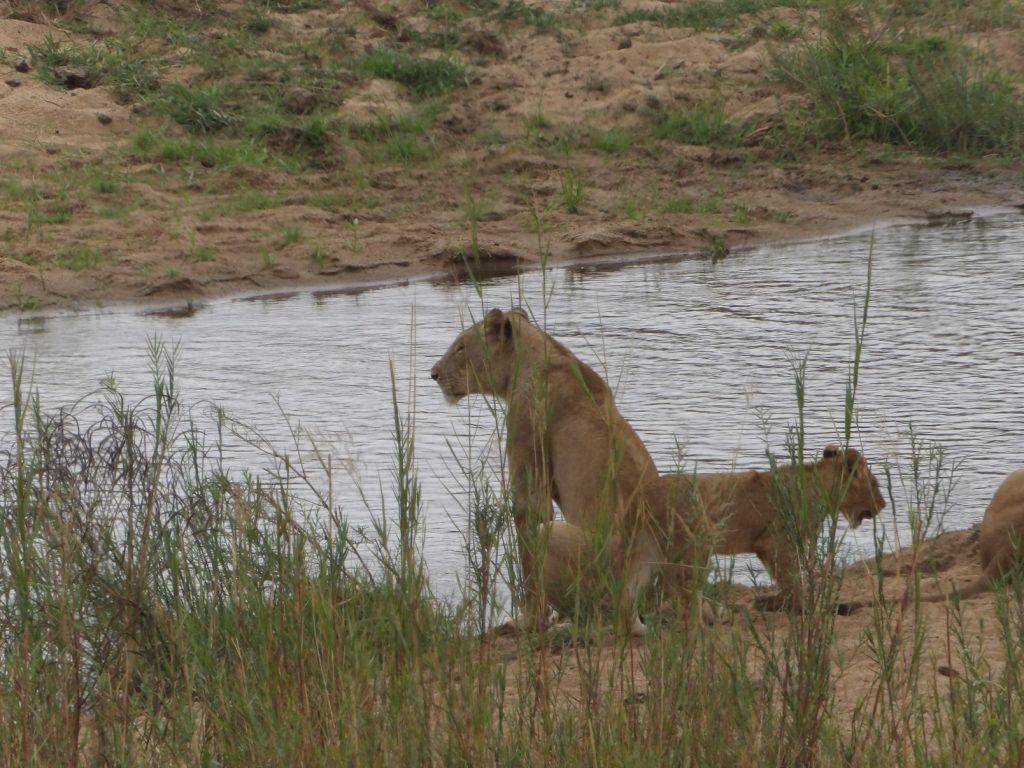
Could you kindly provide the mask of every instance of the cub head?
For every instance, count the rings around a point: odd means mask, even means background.
[[[858,527],[863,521],[875,517],[885,506],[885,501],[880,491],[878,482],[863,457],[856,449],[850,448],[843,449],[831,444],[824,449],[823,457],[817,466],[823,469],[831,470],[833,488],[847,489],[838,507],[853,527]]]
[[[459,334],[442,357],[431,368],[431,378],[437,382],[447,401],[453,404],[470,394],[491,394],[501,396],[506,396],[513,375],[515,342],[521,324],[530,322],[525,313],[517,308],[505,313],[498,309],[491,309],[484,319]]]

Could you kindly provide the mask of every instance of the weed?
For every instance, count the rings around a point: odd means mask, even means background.
[[[468,85],[468,74],[463,66],[450,58],[429,59],[415,57],[391,47],[377,47],[366,53],[354,62],[355,68],[369,76],[393,80],[406,86],[419,99],[441,96],[460,86]]]
[[[282,238],[286,244],[293,244],[299,242],[303,236],[301,228],[296,225],[287,225],[282,230]]]
[[[721,102],[710,101],[700,104],[693,109],[665,111],[658,109],[648,110],[646,114],[653,127],[655,136],[660,139],[665,139],[688,144],[724,147],[735,147],[741,144],[747,132],[746,126],[730,122],[726,117]]]
[[[317,269],[322,271],[326,266],[329,255],[326,248],[320,243],[316,243],[311,247],[310,255],[317,267]]]
[[[943,38],[912,36],[891,42],[878,34],[867,34],[837,19],[828,26],[823,42],[798,47],[790,52],[774,51],[772,57],[774,72],[779,78],[812,94],[818,130],[824,137],[849,140],[862,138],[938,151],[977,154],[998,149],[1018,154],[1024,149],[1024,107],[1016,97],[1006,75],[971,52]]]
[[[632,145],[633,139],[631,134],[625,129],[618,127],[613,127],[603,132],[592,134],[590,138],[590,143],[593,148],[611,155],[622,155],[629,151]]]
[[[90,190],[98,194],[113,194],[120,190],[121,184],[119,180],[111,175],[107,174],[94,176],[89,183]]]
[[[223,203],[203,210],[200,215],[201,219],[208,220],[218,216],[233,215],[276,208],[282,204],[283,196],[279,193],[250,189],[243,189],[231,199]]]
[[[270,252],[265,250],[260,253],[260,271],[267,271],[271,269],[275,266],[275,256]]]
[[[215,133],[237,124],[239,119],[228,102],[232,91],[228,85],[221,83],[215,83],[188,87],[180,84],[174,83],[162,90],[159,96],[153,100],[160,110],[168,115],[176,122],[194,133],[205,134]]]
[[[481,145],[486,146],[500,146],[508,143],[508,138],[502,133],[495,129],[489,129],[481,132],[477,138]]]
[[[24,312],[30,312],[37,311],[42,308],[43,302],[41,297],[33,293],[25,293],[19,286],[15,294],[15,302],[19,311]]]
[[[802,0],[695,0],[692,2],[682,3],[665,7],[633,9],[617,16],[614,23],[621,25],[641,21],[647,21],[669,27],[687,27],[697,30],[724,30],[733,28],[740,17],[774,7],[792,7],[802,5]]]
[[[537,112],[527,116],[525,120],[525,127],[528,132],[533,133],[552,128],[553,124],[547,116],[539,112]]]
[[[74,271],[81,271],[93,269],[99,266],[103,260],[100,252],[85,245],[83,245],[74,249],[60,253],[53,258],[53,264],[57,267]]]
[[[573,168],[566,168],[561,175],[561,190],[562,200],[566,210],[569,214],[574,214],[578,213],[582,204],[584,197],[585,186],[582,178]]]
[[[520,0],[512,0],[501,5],[496,17],[505,24],[513,20],[521,21],[534,27],[539,33],[550,33],[559,29],[564,21],[562,16],[538,5],[528,4]]]
[[[711,261],[714,264],[726,258],[729,254],[730,250],[724,236],[716,233],[707,233],[708,249],[708,254]]]
[[[190,236],[189,248],[185,251],[185,259],[190,262],[197,263],[202,263],[214,260],[215,253],[212,247],[198,244],[196,239],[194,231]]]
[[[645,219],[646,215],[644,211],[634,197],[627,197],[623,203],[623,213],[630,219],[636,221],[641,221]]]

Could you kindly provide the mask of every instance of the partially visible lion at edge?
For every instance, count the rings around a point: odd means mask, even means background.
[[[555,339],[531,323],[524,311],[491,309],[482,320],[460,333],[430,372],[451,404],[470,394],[489,394],[506,400],[506,447],[525,602],[510,629],[543,628],[549,611],[538,576],[543,563],[535,561],[535,554],[549,549],[541,538],[552,518],[552,501],[558,504],[568,524],[589,532],[607,531],[614,573],[623,573],[631,543],[620,535],[623,520],[639,516],[646,484],[657,479],[657,469],[643,442],[618,410],[609,386],[596,372]],[[618,604],[620,619],[638,633],[644,629],[633,612],[634,595],[623,589]]]
[[[1024,469],[1018,469],[1006,477],[995,492],[984,513],[979,536],[979,555],[981,574],[970,582],[954,590],[959,599],[966,599],[985,593],[998,584],[1020,574],[1024,564]],[[952,590],[936,589],[920,597],[923,602],[936,602],[944,600],[952,594]]]

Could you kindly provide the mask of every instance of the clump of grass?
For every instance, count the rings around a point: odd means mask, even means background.
[[[590,143],[593,148],[611,155],[622,155],[628,152],[632,146],[633,138],[630,132],[620,127],[614,127],[605,131],[591,134]]]
[[[537,5],[525,3],[521,0],[510,0],[510,2],[501,4],[496,16],[504,24],[514,20],[520,21],[533,26],[539,33],[551,33],[557,31],[564,23],[564,16]]]
[[[866,139],[936,151],[975,154],[991,151],[1007,151],[1018,155],[1024,147],[1024,109],[1007,75],[976,53],[944,37],[912,36],[893,41],[879,33],[868,33],[838,19],[828,26],[824,40],[787,51],[775,50],[771,56],[776,77],[809,93],[813,100],[812,113],[819,133],[829,139]]]
[[[645,113],[652,126],[654,134],[657,138],[688,144],[723,147],[735,147],[741,145],[748,131],[745,125],[732,122],[726,117],[722,103],[718,101],[703,102],[692,109],[676,110],[665,110],[659,107],[649,108]]]
[[[170,85],[162,91],[159,97],[155,100],[160,109],[178,123],[194,133],[205,135],[222,131],[238,123],[240,118],[231,102],[232,90],[227,84],[218,82],[202,85],[187,86],[176,83]]]
[[[100,252],[85,245],[60,253],[53,258],[54,266],[75,271],[83,271],[93,269],[99,266],[103,260]]]
[[[801,0],[707,0],[696,0],[692,2],[680,3],[663,8],[643,8],[630,10],[615,17],[615,23],[620,25],[641,21],[647,21],[669,27],[687,27],[697,30],[724,30],[733,28],[741,17],[776,7],[796,7],[802,5]]]
[[[452,59],[444,57],[436,59],[417,57],[395,48],[387,47],[377,47],[366,53],[354,62],[355,69],[371,76],[396,81],[406,86],[414,96],[421,99],[440,96],[468,83],[468,75],[464,67]]]
[[[581,176],[573,168],[567,168],[562,172],[560,181],[562,200],[566,210],[569,214],[574,214],[578,213],[582,204],[585,193],[585,184]]]

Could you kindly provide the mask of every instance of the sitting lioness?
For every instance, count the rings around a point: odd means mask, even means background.
[[[1024,469],[1018,469],[1010,474],[998,487],[986,509],[981,524],[979,542],[979,558],[983,573],[962,588],[955,591],[961,599],[973,597],[989,590],[996,584],[1018,573],[1024,563],[1024,507]],[[921,597],[922,601],[933,602],[946,599],[947,593],[944,589]]]
[[[521,568],[524,581],[525,604],[513,628],[540,628],[547,616],[546,599],[536,582],[539,565],[533,558],[546,544],[544,524],[552,519],[552,501],[557,502],[567,522],[589,532],[614,530],[626,516],[636,517],[644,485],[658,477],[653,460],[637,434],[619,412],[606,381],[559,342],[532,324],[524,312],[493,309],[479,322],[460,334],[430,372],[450,403],[474,393],[494,395],[506,400],[506,447]]]
[[[788,465],[771,472],[750,471],[702,474],[666,474],[647,487],[642,519],[636,520],[637,532],[625,584],[633,597],[659,572],[670,590],[686,598],[694,573],[706,567],[711,553],[727,555],[755,553],[778,585],[778,594],[758,600],[765,609],[800,608],[798,559],[793,535],[784,529],[777,508],[787,500],[801,498],[796,489],[802,481],[805,490],[803,496],[813,519],[804,520],[802,529],[816,536],[825,515],[831,510],[841,510],[853,528],[877,514],[885,505],[877,480],[858,451],[827,446],[820,461],[802,466]],[[550,523],[548,553],[552,560],[544,566],[545,591],[551,604],[562,613],[573,613],[579,593],[586,590],[590,553],[588,532],[564,523]],[[708,605],[703,606],[704,620],[709,620]]]

